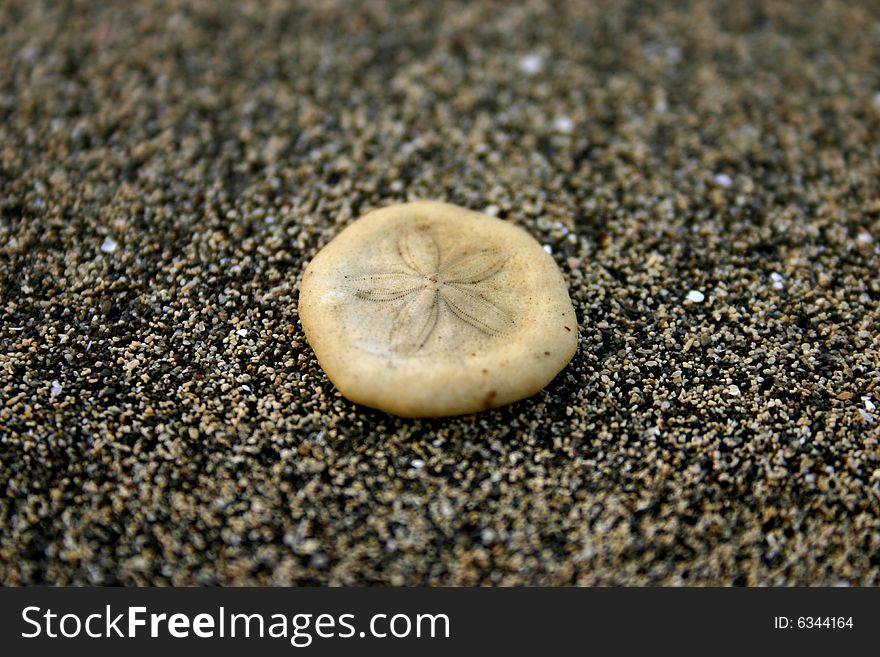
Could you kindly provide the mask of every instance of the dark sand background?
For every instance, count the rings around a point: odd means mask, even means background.
[[[880,584],[880,398],[878,364],[880,193],[880,9],[879,3],[790,2],[659,3],[579,2],[50,2],[6,0],[0,11],[0,583],[189,584]],[[353,405],[334,392],[305,343],[296,312],[299,275],[316,250],[359,214],[387,203],[416,198],[438,199],[497,214],[522,226],[551,249],[566,276],[582,328],[580,349],[569,367],[541,394],[502,410],[449,420],[405,421]],[[684,301],[691,289],[706,295],[702,304]]]

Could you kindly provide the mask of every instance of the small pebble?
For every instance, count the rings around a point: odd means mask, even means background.
[[[723,187],[731,187],[733,184],[733,180],[729,175],[722,173],[714,175],[714,181],[719,185]]]
[[[100,248],[103,253],[110,254],[114,253],[118,247],[118,243],[111,237],[107,236],[103,241]]]
[[[527,75],[534,75],[542,71],[544,66],[544,60],[541,55],[533,53],[525,56],[519,61],[519,68],[521,72]]]
[[[692,290],[687,293],[686,299],[693,303],[701,303],[705,300],[705,295],[701,292],[697,290]]]
[[[569,134],[573,132],[574,126],[574,122],[569,117],[565,116],[560,116],[555,119],[553,126],[556,131],[565,134]]]

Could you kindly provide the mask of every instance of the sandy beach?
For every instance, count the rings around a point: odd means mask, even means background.
[[[880,585],[880,4],[835,2],[628,3],[536,0],[528,2],[163,1],[90,3],[13,0],[0,4],[0,585]],[[528,231],[551,253],[565,276],[581,330],[577,355],[549,386],[532,398],[489,412],[447,419],[405,420],[354,405],[332,388],[305,340],[296,310],[302,271],[320,247],[366,211],[417,198],[449,202],[510,221]]]

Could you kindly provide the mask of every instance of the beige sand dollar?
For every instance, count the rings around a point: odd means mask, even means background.
[[[574,355],[577,343],[577,323],[563,278],[554,261],[529,234],[508,222],[444,203],[421,201],[387,207],[365,215],[343,231],[317,254],[304,272],[298,311],[308,340],[330,380],[350,400],[394,414],[413,417],[456,415],[484,410],[528,397],[546,386]]]

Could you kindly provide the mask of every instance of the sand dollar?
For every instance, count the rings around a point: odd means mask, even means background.
[[[413,417],[456,415],[484,410],[528,397],[546,386],[574,355],[579,331],[563,277],[554,261],[528,233],[508,222],[445,203],[421,201],[392,206],[369,213],[346,228],[317,254],[304,272],[298,308],[305,334],[328,378],[349,400],[394,414]]]

